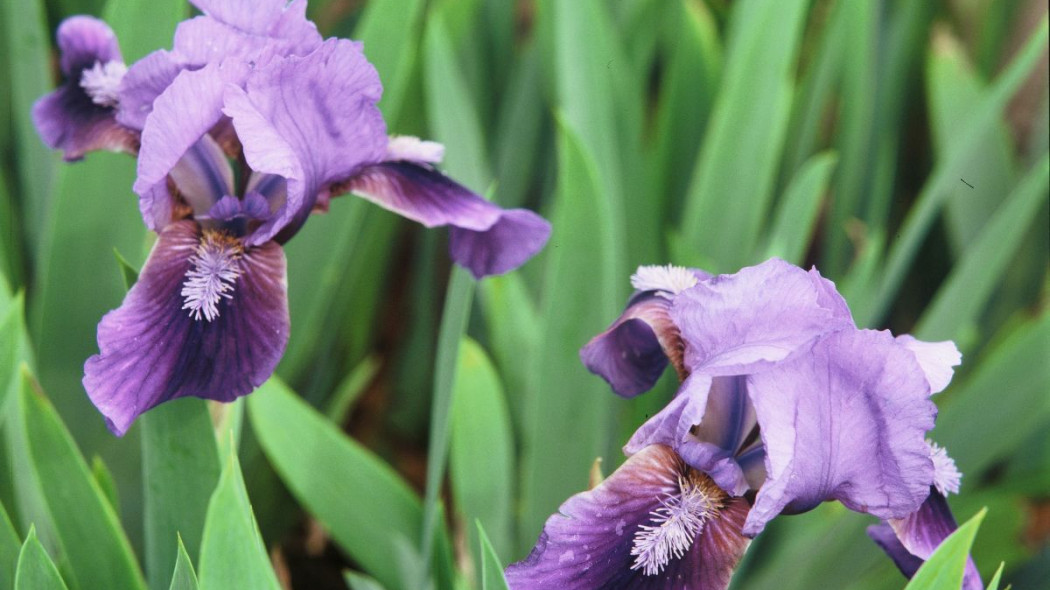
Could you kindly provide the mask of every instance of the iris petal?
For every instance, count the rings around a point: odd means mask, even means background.
[[[183,156],[169,174],[183,197],[193,208],[197,215],[207,214],[217,202],[225,196],[233,195],[233,171],[218,143],[209,136],[204,134]]]
[[[475,278],[503,274],[519,267],[530,259],[543,248],[550,236],[552,225],[534,212],[524,209],[502,210],[497,221],[486,230],[474,230],[452,224],[449,231],[449,249],[451,258],[457,263],[470,271]]]
[[[520,266],[540,250],[550,236],[550,224],[535,213],[523,209],[505,210],[489,202],[430,167],[406,161],[392,161],[366,166],[334,190],[346,189],[401,215],[429,227],[450,225],[450,252],[453,260],[470,270],[475,277],[504,273]]]
[[[749,543],[739,532],[747,511],[747,503],[741,498],[728,499],[715,516],[704,523],[700,533],[681,558],[672,558],[658,574],[646,575],[642,569],[632,569],[635,558],[631,553],[640,527],[651,522],[653,512],[660,508],[669,496],[679,493],[679,479],[687,468],[670,448],[656,444],[628,458],[627,462],[594,489],[573,496],[560,507],[559,512],[548,519],[537,544],[526,560],[507,567],[506,576],[510,588],[531,590],[654,589],[668,590],[684,588],[707,590],[727,588],[733,570]]]
[[[785,509],[795,512],[805,511],[825,500],[837,499],[853,510],[871,513],[882,518],[902,517],[915,510],[926,497],[933,478],[933,465],[923,436],[933,427],[936,408],[928,398],[928,385],[913,355],[885,332],[846,330],[827,336],[808,354],[749,377],[749,391],[756,410],[767,459],[768,479],[759,491],[744,532],[751,536],[758,534],[769,520]]]
[[[950,382],[954,372],[953,367],[959,365],[962,359],[961,354],[952,341],[930,342],[921,341],[909,335],[902,335],[897,337],[898,342],[913,352],[928,381],[932,393],[938,393],[944,390]]]
[[[693,374],[683,383],[675,397],[659,412],[653,416],[638,428],[624,447],[624,452],[629,455],[637,453],[650,445],[661,444],[677,448],[687,436],[692,425],[700,423],[703,417],[712,378],[701,374]]]
[[[303,58],[291,56],[254,70],[243,89],[231,86],[227,88],[224,112],[232,119],[249,165],[255,171],[279,175],[287,179],[287,201],[270,220],[248,237],[247,244],[258,244],[269,240],[288,226],[295,232],[313,208],[319,192],[327,183],[350,176],[362,165],[380,160],[385,153],[387,141],[385,124],[376,105],[382,90],[377,73],[364,57],[357,43],[332,38],[314,52]]]
[[[224,0],[191,0],[208,18],[245,34],[245,38],[264,36],[274,39],[296,42],[303,45],[300,54],[313,49],[322,42],[314,24],[306,18],[306,0],[300,0]]]
[[[907,550],[897,537],[892,527],[887,523],[869,526],[866,531],[869,537],[886,552],[901,572],[909,579],[918,571],[924,561]]]
[[[152,112],[154,101],[173,81],[182,69],[167,50],[157,50],[131,65],[122,82],[120,99],[121,103],[116,116],[118,121],[127,127],[141,131],[145,124],[147,116]]]
[[[676,367],[680,368],[682,351],[679,333],[669,317],[670,300],[655,292],[649,291],[635,296],[621,315],[610,327],[596,336],[580,350],[581,361],[589,370],[606,380],[618,395],[629,398],[645,392],[653,387],[666,369],[670,356],[676,357]]]
[[[757,266],[745,268],[734,274],[714,277],[676,295],[671,311],[671,317],[680,330],[686,343],[685,364],[690,371],[701,371],[713,376],[746,374],[769,368],[792,355],[804,352],[819,336],[852,326],[852,320],[842,316],[842,307],[830,295],[824,285],[802,270],[781,260],[772,259]]]
[[[135,285],[130,290],[120,308],[108,313],[98,325],[99,354],[86,361],[83,383],[93,404],[102,412],[113,434],[123,435],[137,416],[164,401],[187,396],[227,401],[249,393],[270,377],[286,345],[289,327],[285,279],[285,257],[280,247],[273,243],[246,250],[239,260],[239,273],[230,298],[219,302],[218,315],[212,321],[195,320],[185,311],[182,290],[201,236],[198,226],[189,220],[171,224],[162,231]]]
[[[156,100],[144,127],[134,190],[140,197],[140,208],[147,226],[158,232],[171,221],[171,196],[167,189],[167,177],[183,157],[219,120],[222,114],[223,89],[227,83],[242,78],[248,71],[246,67],[235,64],[211,65],[198,70],[181,72]]]

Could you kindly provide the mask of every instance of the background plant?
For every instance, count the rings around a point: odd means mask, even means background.
[[[1050,314],[1047,310],[1050,241],[1046,7],[1020,0],[921,2],[622,0],[425,0],[311,1],[310,12],[324,34],[362,39],[385,84],[381,107],[392,131],[434,138],[448,145],[446,171],[504,206],[529,205],[554,223],[547,251],[517,273],[477,283],[448,265],[442,235],[424,232],[361,200],[339,201],[288,246],[292,338],[279,377],[244,401],[217,409],[189,399],[158,408],[122,439],[113,439],[80,387],[83,361],[95,351],[95,324],[120,298],[150,248],[132,192],[133,160],[104,153],[67,167],[39,142],[28,116],[31,103],[55,85],[53,30],[62,17],[76,13],[99,14],[113,26],[129,63],[168,41],[176,23],[190,14],[183,0],[14,0],[0,4],[5,50],[0,87],[0,390],[4,405],[0,461],[0,588],[13,586],[16,568],[70,588],[169,586],[173,576],[207,587],[271,587],[288,578],[299,588],[347,584],[355,588],[458,587],[498,582],[501,565],[524,557],[548,515],[569,495],[584,488],[595,456],[609,472],[623,459],[618,446],[673,390],[673,377],[648,399],[618,400],[578,362],[577,349],[618,315],[635,265],[671,262],[727,273],[774,255],[818,267],[840,286],[861,326],[887,327],[928,340],[955,339],[965,362],[943,395],[935,438],[948,448],[966,477],[952,508],[962,521],[989,507],[972,552],[986,579],[1005,560],[1004,582],[1032,588],[1050,575],[1047,517],[1050,494]],[[900,588],[904,580],[862,530],[872,520],[831,505],[775,524],[755,542],[733,584],[743,588]]]

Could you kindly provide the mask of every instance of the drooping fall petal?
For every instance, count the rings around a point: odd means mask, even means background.
[[[106,314],[98,328],[99,353],[86,361],[83,383],[93,404],[102,412],[111,431],[122,436],[137,416],[164,401],[189,396],[229,402],[252,391],[271,375],[285,348],[289,328],[283,251],[275,243],[239,250],[230,242],[226,269],[206,269],[207,260],[202,260],[202,231],[193,221],[179,221],[164,228],[139,277],[119,308]],[[212,278],[221,292],[187,294],[194,272],[223,271]],[[211,297],[214,309],[204,311],[209,317],[194,317],[186,310],[190,296]]]

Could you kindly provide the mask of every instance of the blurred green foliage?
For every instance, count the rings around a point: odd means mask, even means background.
[[[951,386],[935,399],[943,410],[933,435],[955,457],[966,478],[952,505],[961,522],[989,507],[972,553],[986,580],[1006,560],[1000,583],[1032,588],[1050,572],[1045,515],[1050,505],[1050,310],[1050,223],[1046,5],[1030,0],[429,0],[310,0],[309,13],[324,34],[361,38],[386,87],[381,105],[392,133],[426,136],[447,145],[446,172],[503,205],[536,208],[555,224],[547,250],[516,273],[475,284],[460,270],[449,273],[445,240],[359,199],[340,199],[287,246],[292,337],[278,376],[247,400],[218,414],[192,399],[156,409],[122,439],[113,439],[79,385],[83,362],[95,349],[95,327],[104,312],[117,306],[151,244],[131,189],[135,162],[123,156],[95,154],[72,166],[40,144],[28,115],[32,102],[58,82],[53,32],[61,18],[81,11],[105,17],[116,30],[128,61],[169,44],[175,24],[192,13],[184,0],[13,0],[0,3],[0,293],[0,588],[41,587],[198,588],[236,585],[374,588],[499,588],[498,563],[522,559],[558,503],[587,486],[589,468],[600,455],[607,473],[623,460],[618,447],[674,390],[673,376],[638,400],[621,400],[577,361],[577,349],[615,318],[626,298],[634,265],[672,262],[726,273],[773,255],[818,268],[841,288],[861,325],[956,341],[965,357]],[[804,515],[778,519],[755,541],[733,583],[737,588],[901,588],[905,581],[863,531],[873,519],[828,504]]]

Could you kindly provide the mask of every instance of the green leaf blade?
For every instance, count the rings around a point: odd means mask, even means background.
[[[142,461],[145,511],[144,518],[146,567],[151,589],[162,590],[168,585],[184,542],[192,555],[199,554],[209,501],[220,479],[219,453],[206,401],[194,398],[186,398],[163,404],[142,416]]]
[[[78,588],[126,588],[130,590],[145,589],[145,583],[128,541],[112,508],[54,409],[38,389],[28,372],[24,372],[18,403],[18,436],[23,439],[34,477],[39,483],[39,493],[61,547],[71,575],[75,577],[74,586]]]
[[[47,25],[45,1],[41,0],[15,0],[0,3],[0,13],[7,56],[18,56],[9,61],[12,90],[10,106],[14,115],[13,135],[16,142],[17,175],[25,209],[22,216],[25,234],[31,257],[39,255],[41,235],[50,207],[59,157],[40,140],[30,115],[33,104],[53,88],[50,34]]]
[[[192,562],[189,556],[180,536],[178,539],[178,553],[175,560],[174,571],[171,578],[171,582],[167,589],[172,590],[198,590],[199,586]]]
[[[978,366],[968,379],[945,392],[948,397],[941,402],[936,438],[950,453],[964,473],[979,473],[999,458],[1007,455],[1015,449],[1050,416],[1050,396],[1046,395],[1050,377],[1050,365],[1046,361],[1045,351],[1050,350],[1050,311],[1044,309],[1040,315],[1015,328],[993,349],[985,352],[985,357],[978,359]],[[990,403],[995,407],[994,419],[989,419]]]
[[[254,517],[236,456],[231,453],[209,502],[201,543],[199,584],[202,590],[224,590],[232,588],[243,588],[280,590],[280,585],[271,565]]]
[[[991,87],[979,106],[965,122],[965,130],[959,132],[959,140],[953,143],[953,149],[942,158],[925,183],[919,197],[902,224],[889,250],[878,287],[870,302],[862,307],[854,306],[853,311],[858,325],[865,326],[878,323],[891,305],[927,233],[941,211],[945,201],[955,190],[970,190],[959,182],[958,173],[969,156],[984,138],[988,129],[996,125],[1007,103],[1038,61],[1048,37],[1048,20],[1044,17],[1039,26],[1031,35],[1015,59]]]
[[[819,213],[821,202],[837,162],[837,157],[834,153],[826,152],[810,158],[799,170],[786,190],[784,196],[775,216],[766,258],[776,256],[795,264],[801,264],[811,241]]]
[[[511,549],[513,481],[513,433],[503,388],[495,369],[485,352],[475,341],[465,337],[460,346],[458,363],[453,390],[450,468],[454,502],[464,515],[464,521],[484,524],[496,546],[505,552]]]
[[[422,508],[419,499],[392,469],[359,444],[345,436],[321,415],[309,407],[277,380],[272,379],[247,398],[250,421],[264,451],[282,479],[300,503],[325,525],[337,544],[367,571],[387,587],[403,587],[395,539],[400,538],[416,541],[422,537]],[[333,465],[341,466],[337,471],[329,468]]]
[[[544,521],[566,497],[586,487],[588,470],[596,457],[612,453],[613,396],[604,382],[591,376],[578,360],[578,349],[616,317],[625,299],[628,278],[611,249],[616,233],[610,203],[604,198],[592,157],[566,121],[560,127],[558,188],[552,220],[553,232],[548,247],[545,290],[543,295],[538,354],[530,359],[532,376],[524,410],[521,473],[522,520],[519,537],[519,550],[532,546]]]
[[[475,522],[480,545],[481,567],[481,590],[509,590],[503,571],[503,566],[481,522]]]
[[[761,0],[741,5],[734,11],[722,81],[696,166],[684,209],[681,230],[688,248],[712,259],[719,267],[710,270],[733,270],[750,262],[771,197],[790,112],[793,85],[792,75],[808,3],[803,0],[778,1]]]
[[[916,336],[929,340],[958,339],[961,330],[975,325],[999,284],[1025,235],[1025,229],[1035,221],[1038,210],[1045,204],[1048,185],[1050,181],[1050,156],[1044,155],[994,213],[977,235],[971,238],[960,259],[938,291],[916,329]]]
[[[17,569],[15,573],[14,586],[15,590],[67,590],[67,587],[59,573],[57,568],[36,536],[35,530],[31,528],[19,555]]]
[[[145,581],[117,517],[54,408],[44,397],[26,371],[23,376],[18,408],[19,434],[23,439],[44,505],[64,552],[64,556],[78,588],[112,588],[145,589]]]
[[[11,590],[14,586],[14,574],[16,570],[22,544],[16,531],[3,504],[0,504],[0,590]]]

